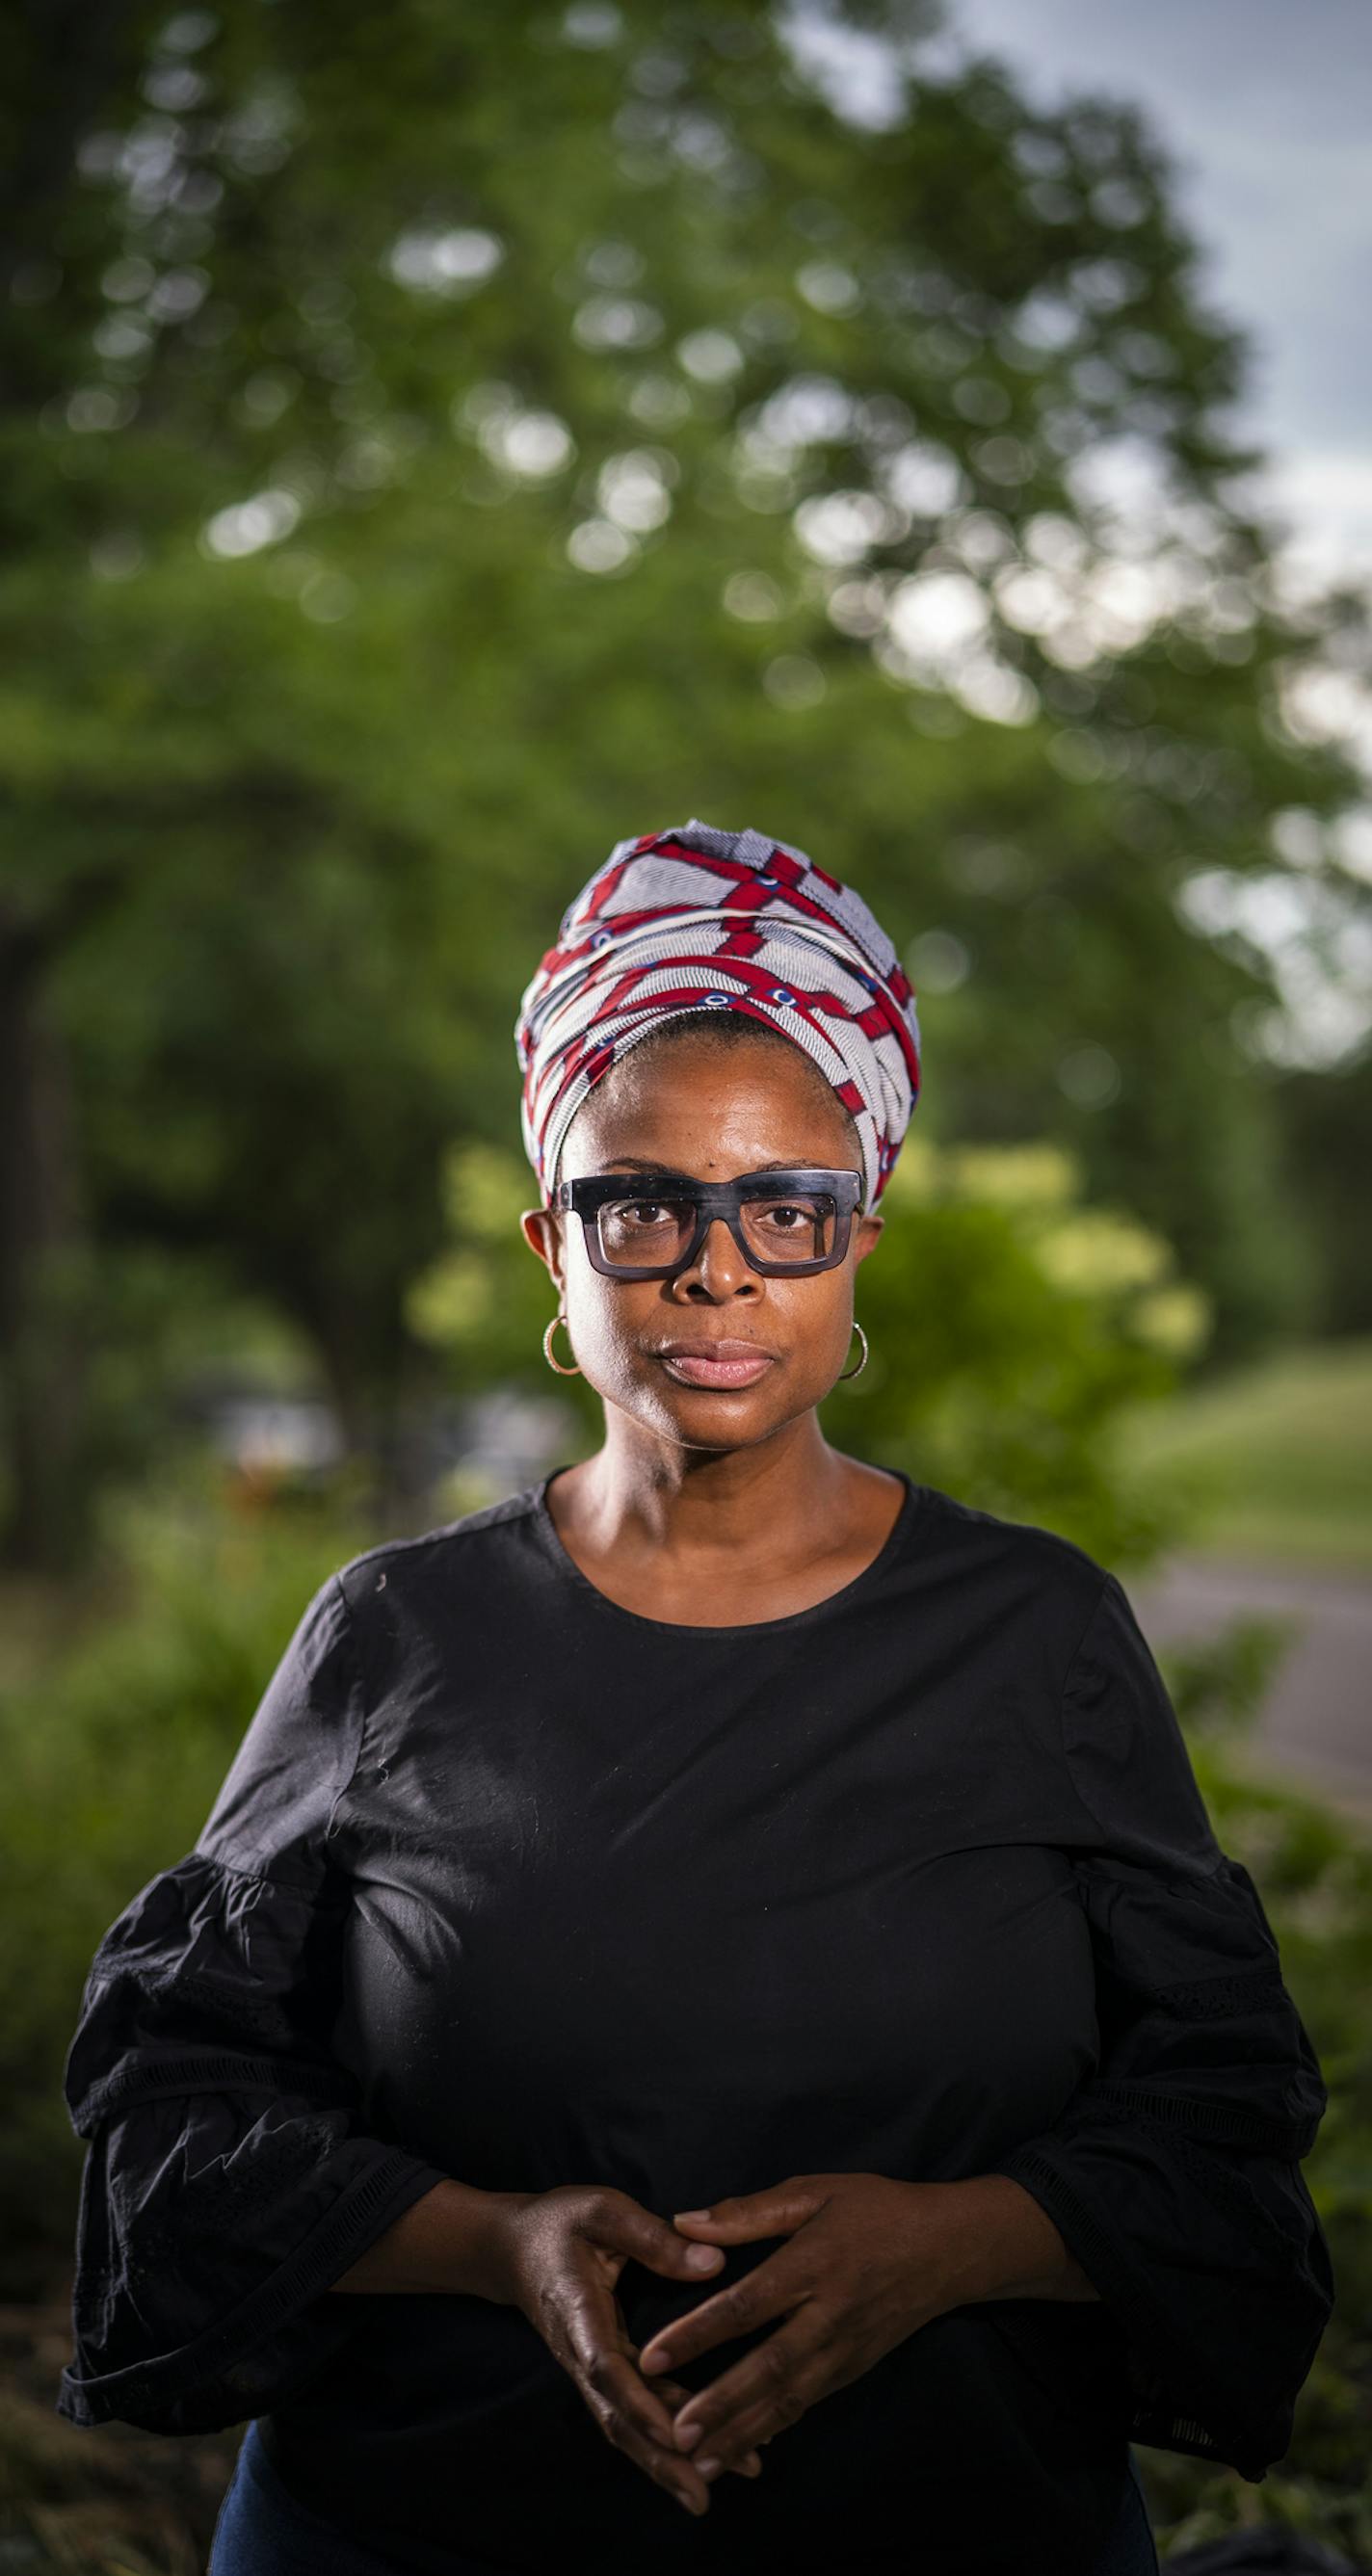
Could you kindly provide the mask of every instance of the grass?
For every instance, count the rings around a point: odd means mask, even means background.
[[[1135,1417],[1126,1435],[1127,1456],[1141,1475],[1175,1477],[1195,1516],[1185,1545],[1198,1552],[1354,1572],[1372,1566],[1372,1340],[1312,1346],[1276,1356],[1230,1378],[1194,1389]]]

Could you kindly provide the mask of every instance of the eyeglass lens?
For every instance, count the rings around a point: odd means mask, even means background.
[[[683,1258],[697,1228],[698,1210],[695,1201],[627,1198],[603,1202],[598,1213],[600,1243],[606,1260],[626,1266],[667,1266]],[[827,1194],[806,1193],[784,1197],[744,1199],[740,1208],[741,1231],[750,1249],[769,1263],[806,1262],[826,1257],[833,1245],[836,1221],[835,1200]]]

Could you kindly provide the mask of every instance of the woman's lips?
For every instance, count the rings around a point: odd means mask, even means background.
[[[771,1355],[760,1351],[745,1357],[707,1357],[667,1351],[660,1355],[667,1370],[684,1383],[711,1388],[739,1388],[755,1382],[771,1366]]]

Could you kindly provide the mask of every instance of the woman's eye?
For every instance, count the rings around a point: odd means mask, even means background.
[[[620,1212],[623,1217],[636,1224],[648,1225],[661,1218],[666,1213],[665,1202],[645,1202],[625,1203]]]

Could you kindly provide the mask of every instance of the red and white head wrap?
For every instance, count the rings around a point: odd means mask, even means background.
[[[860,897],[797,849],[750,830],[731,834],[694,820],[683,827],[620,842],[566,908],[557,938],[524,992],[514,1034],[522,1081],[521,1125],[526,1152],[550,1205],[562,1144],[576,1111],[610,1066],[664,1018],[704,1008],[738,1009],[770,1024],[814,1058],[856,1124],[865,1165],[864,1212],[878,1202],[902,1143],[920,1089],[919,1031],[913,991],[892,944]]]

